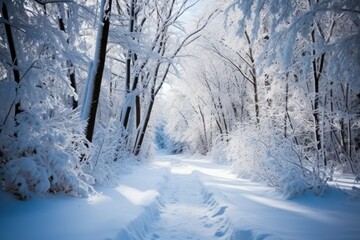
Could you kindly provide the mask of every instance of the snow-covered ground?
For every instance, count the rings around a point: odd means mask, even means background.
[[[42,197],[34,197],[27,201],[18,201],[10,194],[0,191],[0,240],[51,239],[98,240],[157,239],[242,239],[360,239],[360,200],[349,200],[347,194],[337,189],[331,189],[319,198],[309,194],[293,200],[286,200],[275,190],[258,183],[238,178],[229,171],[226,166],[210,163],[205,159],[193,157],[158,155],[151,163],[135,168],[133,173],[122,177],[120,186],[112,188],[98,188],[99,194],[86,199],[49,195]],[[353,180],[339,179],[334,185],[349,187],[355,184]]]

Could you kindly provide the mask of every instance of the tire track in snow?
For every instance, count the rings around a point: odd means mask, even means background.
[[[230,225],[229,221],[224,214],[228,206],[220,206],[213,197],[212,193],[208,193],[199,180],[196,174],[170,174],[169,176],[161,198],[164,205],[161,209],[159,217],[153,224],[146,239],[150,240],[173,239],[185,240],[188,239],[198,240],[209,239],[224,239],[229,231]]]

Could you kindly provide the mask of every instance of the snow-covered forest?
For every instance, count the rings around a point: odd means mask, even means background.
[[[91,186],[94,182],[105,182],[116,177],[127,162],[135,162],[148,158],[154,147],[153,140],[158,119],[155,112],[155,101],[163,85],[174,72],[182,49],[198,38],[213,14],[201,19],[187,32],[180,19],[196,2],[182,1],[44,1],[2,1],[1,58],[1,147],[1,175],[4,188],[26,199],[32,193],[56,192],[62,191],[78,196],[85,196],[92,191]]]
[[[347,191],[346,200],[357,201],[360,196],[360,117],[360,1],[355,0],[52,0],[0,0],[0,166],[1,196],[9,206],[18,200],[46,199],[63,194],[89,199],[99,196],[101,187],[114,187],[124,184],[124,178],[133,176],[155,188],[161,183],[157,167],[177,166],[181,160],[153,164],[159,153],[185,155],[208,162],[204,166],[194,161],[193,169],[199,170],[210,166],[237,176],[230,179],[241,185],[246,180],[273,190],[286,202],[309,195],[320,199],[341,186],[335,181],[346,176]],[[206,204],[216,202],[210,193],[205,193],[207,177],[171,179],[165,176],[163,181],[182,182],[191,189],[191,181],[198,182]],[[224,239],[265,239],[267,235],[235,231],[231,234],[218,229],[213,236]],[[141,232],[131,236],[128,231],[114,239],[145,239]],[[230,205],[225,205],[214,212],[212,217],[222,215]],[[151,163],[153,174],[141,173]],[[160,239],[157,233],[147,239]],[[341,239],[352,239],[358,232]],[[286,235],[273,238],[294,239]],[[164,201],[174,199],[165,194]],[[179,189],[185,192],[187,188],[179,185]],[[360,217],[358,210],[353,217]],[[169,235],[165,239],[175,239]]]
[[[220,16],[202,33],[202,37],[188,49],[189,54],[202,52],[184,62],[183,81],[176,81],[167,110],[168,114],[165,128],[174,143],[182,143],[180,147],[210,155],[214,160],[231,162],[234,166],[234,170],[245,176],[254,176],[290,195],[297,194],[310,189],[320,195],[327,180],[332,177],[333,171],[339,170],[359,174],[359,121],[360,103],[359,88],[360,84],[359,45],[359,10],[360,5],[358,1],[254,1],[238,1],[223,10],[227,17]]]

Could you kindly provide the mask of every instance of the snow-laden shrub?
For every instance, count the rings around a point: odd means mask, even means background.
[[[266,182],[269,186],[273,186],[283,193],[288,198],[294,197],[310,191],[318,195],[322,194],[326,186],[327,176],[319,167],[310,165],[309,162],[317,162],[312,160],[306,160],[304,152],[294,146],[291,141],[286,139],[276,138],[276,134],[267,133],[266,135],[256,130],[248,128],[240,129],[232,133],[227,150],[227,158],[233,162],[235,170],[240,176]]]
[[[217,137],[216,137],[212,145],[211,151],[209,153],[210,158],[214,161],[221,164],[226,164],[230,161],[227,159],[227,155],[226,151],[228,142],[226,138],[228,138],[228,136],[219,136]]]
[[[88,152],[88,148],[84,145],[86,141],[82,134],[83,128],[79,120],[79,116],[71,110],[65,110],[61,112],[54,112],[50,115],[45,113],[35,107],[30,111],[23,111],[17,115],[15,126],[8,125],[3,127],[0,136],[0,150],[2,157],[0,168],[3,185],[5,189],[17,195],[24,200],[34,194],[42,194],[48,191],[53,192],[64,192],[76,196],[87,196],[92,189],[89,184],[92,184],[92,178],[83,173],[80,161],[87,158]]]
[[[110,121],[106,127],[99,124],[93,141],[94,143],[94,147],[85,168],[85,172],[94,177],[95,182],[102,185],[113,186],[118,183],[121,176],[132,172],[132,166],[139,164],[140,160],[144,158],[141,156],[135,157],[132,153],[127,144],[123,128],[121,128],[119,122],[115,121]]]

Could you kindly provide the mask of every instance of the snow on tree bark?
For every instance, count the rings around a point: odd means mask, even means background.
[[[84,107],[85,111],[83,116],[83,118],[88,118],[88,122],[86,130],[86,137],[90,142],[92,141],[95,127],[96,117],[100,94],[101,85],[106,58],[106,52],[109,32],[110,22],[111,6],[112,0],[102,0],[100,4],[100,23],[98,27],[98,31],[97,35],[95,51],[94,60],[93,64],[89,73],[89,83],[87,94],[90,94],[84,98],[89,100],[84,102]],[[89,108],[89,113],[85,110]]]

